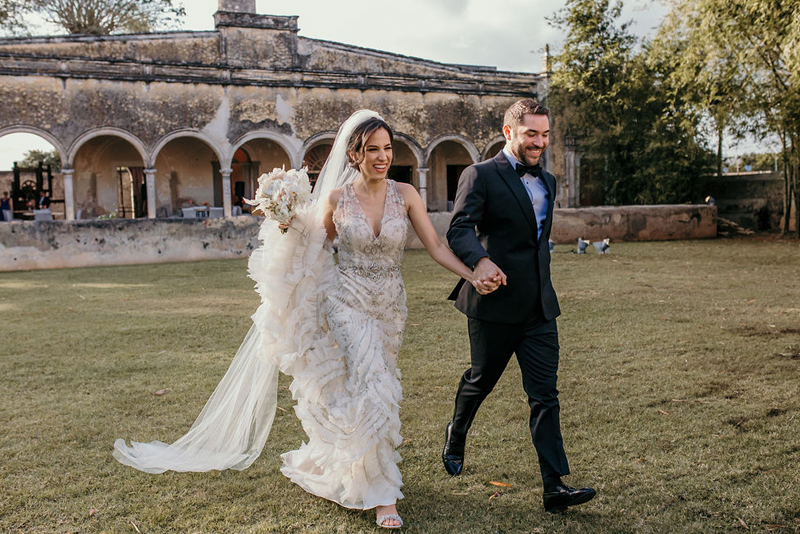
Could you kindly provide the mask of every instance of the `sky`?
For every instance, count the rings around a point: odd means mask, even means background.
[[[542,52],[547,43],[553,49],[559,46],[563,32],[550,26],[546,19],[564,6],[565,0],[403,0],[383,3],[372,0],[295,0],[289,1],[257,0],[256,8],[259,13],[277,15],[297,15],[300,36],[334,41],[447,63],[494,66],[502,70],[537,72],[541,70]],[[668,10],[657,0],[626,0],[622,20],[636,20],[632,30],[639,35],[648,34],[658,25]],[[191,0],[184,3],[187,9],[187,26],[196,29],[213,29],[212,13],[217,9],[218,0]]]
[[[565,0],[406,0],[391,2],[377,2],[373,0],[256,0],[257,13],[276,15],[298,15],[299,34],[306,37],[333,41],[446,63],[494,66],[501,70],[538,73],[541,69],[543,49],[549,44],[551,53],[557,52],[563,41],[563,32],[549,25],[546,19],[564,6]],[[627,0],[621,19],[634,21],[630,31],[641,36],[652,36],[668,10],[659,0]],[[20,159],[25,151],[35,148],[50,150],[50,145],[37,137],[25,134],[11,134],[0,139],[0,169],[10,169],[14,161]],[[187,12],[182,28],[188,30],[214,30],[213,15],[218,6],[218,0],[182,0]]]

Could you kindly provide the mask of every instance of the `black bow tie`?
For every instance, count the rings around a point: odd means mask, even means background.
[[[541,177],[541,166],[538,164],[531,166],[526,165],[519,163],[517,163],[515,169],[520,178],[526,174],[530,174],[535,177]]]

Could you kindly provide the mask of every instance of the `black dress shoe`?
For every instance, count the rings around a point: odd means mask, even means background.
[[[444,467],[447,473],[452,476],[456,476],[462,473],[464,457],[464,443],[455,443],[452,438],[452,422],[449,422],[446,428],[445,443],[442,454],[442,459]]]
[[[562,511],[568,507],[584,503],[595,497],[596,491],[591,488],[576,489],[561,483],[555,486],[552,491],[543,492],[543,500],[545,511],[553,513]]]

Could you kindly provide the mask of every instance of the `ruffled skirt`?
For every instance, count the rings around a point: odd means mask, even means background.
[[[309,492],[349,508],[364,509],[393,504],[403,496],[400,490],[402,480],[397,464],[402,459],[396,449],[402,441],[400,433],[399,404],[402,397],[397,359],[406,318],[405,295],[398,269],[379,279],[371,279],[337,268],[336,275],[326,291],[322,308],[330,329],[324,343],[319,343],[303,353],[295,363],[291,391],[297,402],[295,410],[309,439],[300,449],[283,454],[282,473]]]
[[[188,433],[172,444],[159,442],[126,444],[121,438],[115,442],[114,455],[120,462],[147,472],[243,469],[252,464],[263,449],[274,418],[277,395],[277,369],[293,377],[291,392],[297,402],[295,410],[309,439],[299,449],[284,454],[282,472],[306,491],[352,509],[365,509],[392,504],[402,497],[397,448],[401,444],[399,410],[401,391],[396,361],[405,321],[405,295],[400,277],[381,281],[382,287],[363,285],[375,281],[347,278],[335,265],[331,251],[325,244],[325,230],[311,225],[304,229],[302,213],[283,237],[271,221],[262,225],[259,237],[271,246],[257,248],[250,257],[249,272],[263,301],[252,317],[254,324],[231,365]],[[363,300],[380,292],[382,304],[389,303],[390,310]]]

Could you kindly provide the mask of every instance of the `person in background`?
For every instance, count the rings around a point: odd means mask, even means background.
[[[40,196],[39,200],[37,204],[38,209],[49,209],[50,207],[50,198],[46,195],[45,191],[40,191]]]
[[[13,217],[13,213],[11,205],[11,200],[7,191],[3,193],[3,196],[0,200],[0,221],[10,222]]]

